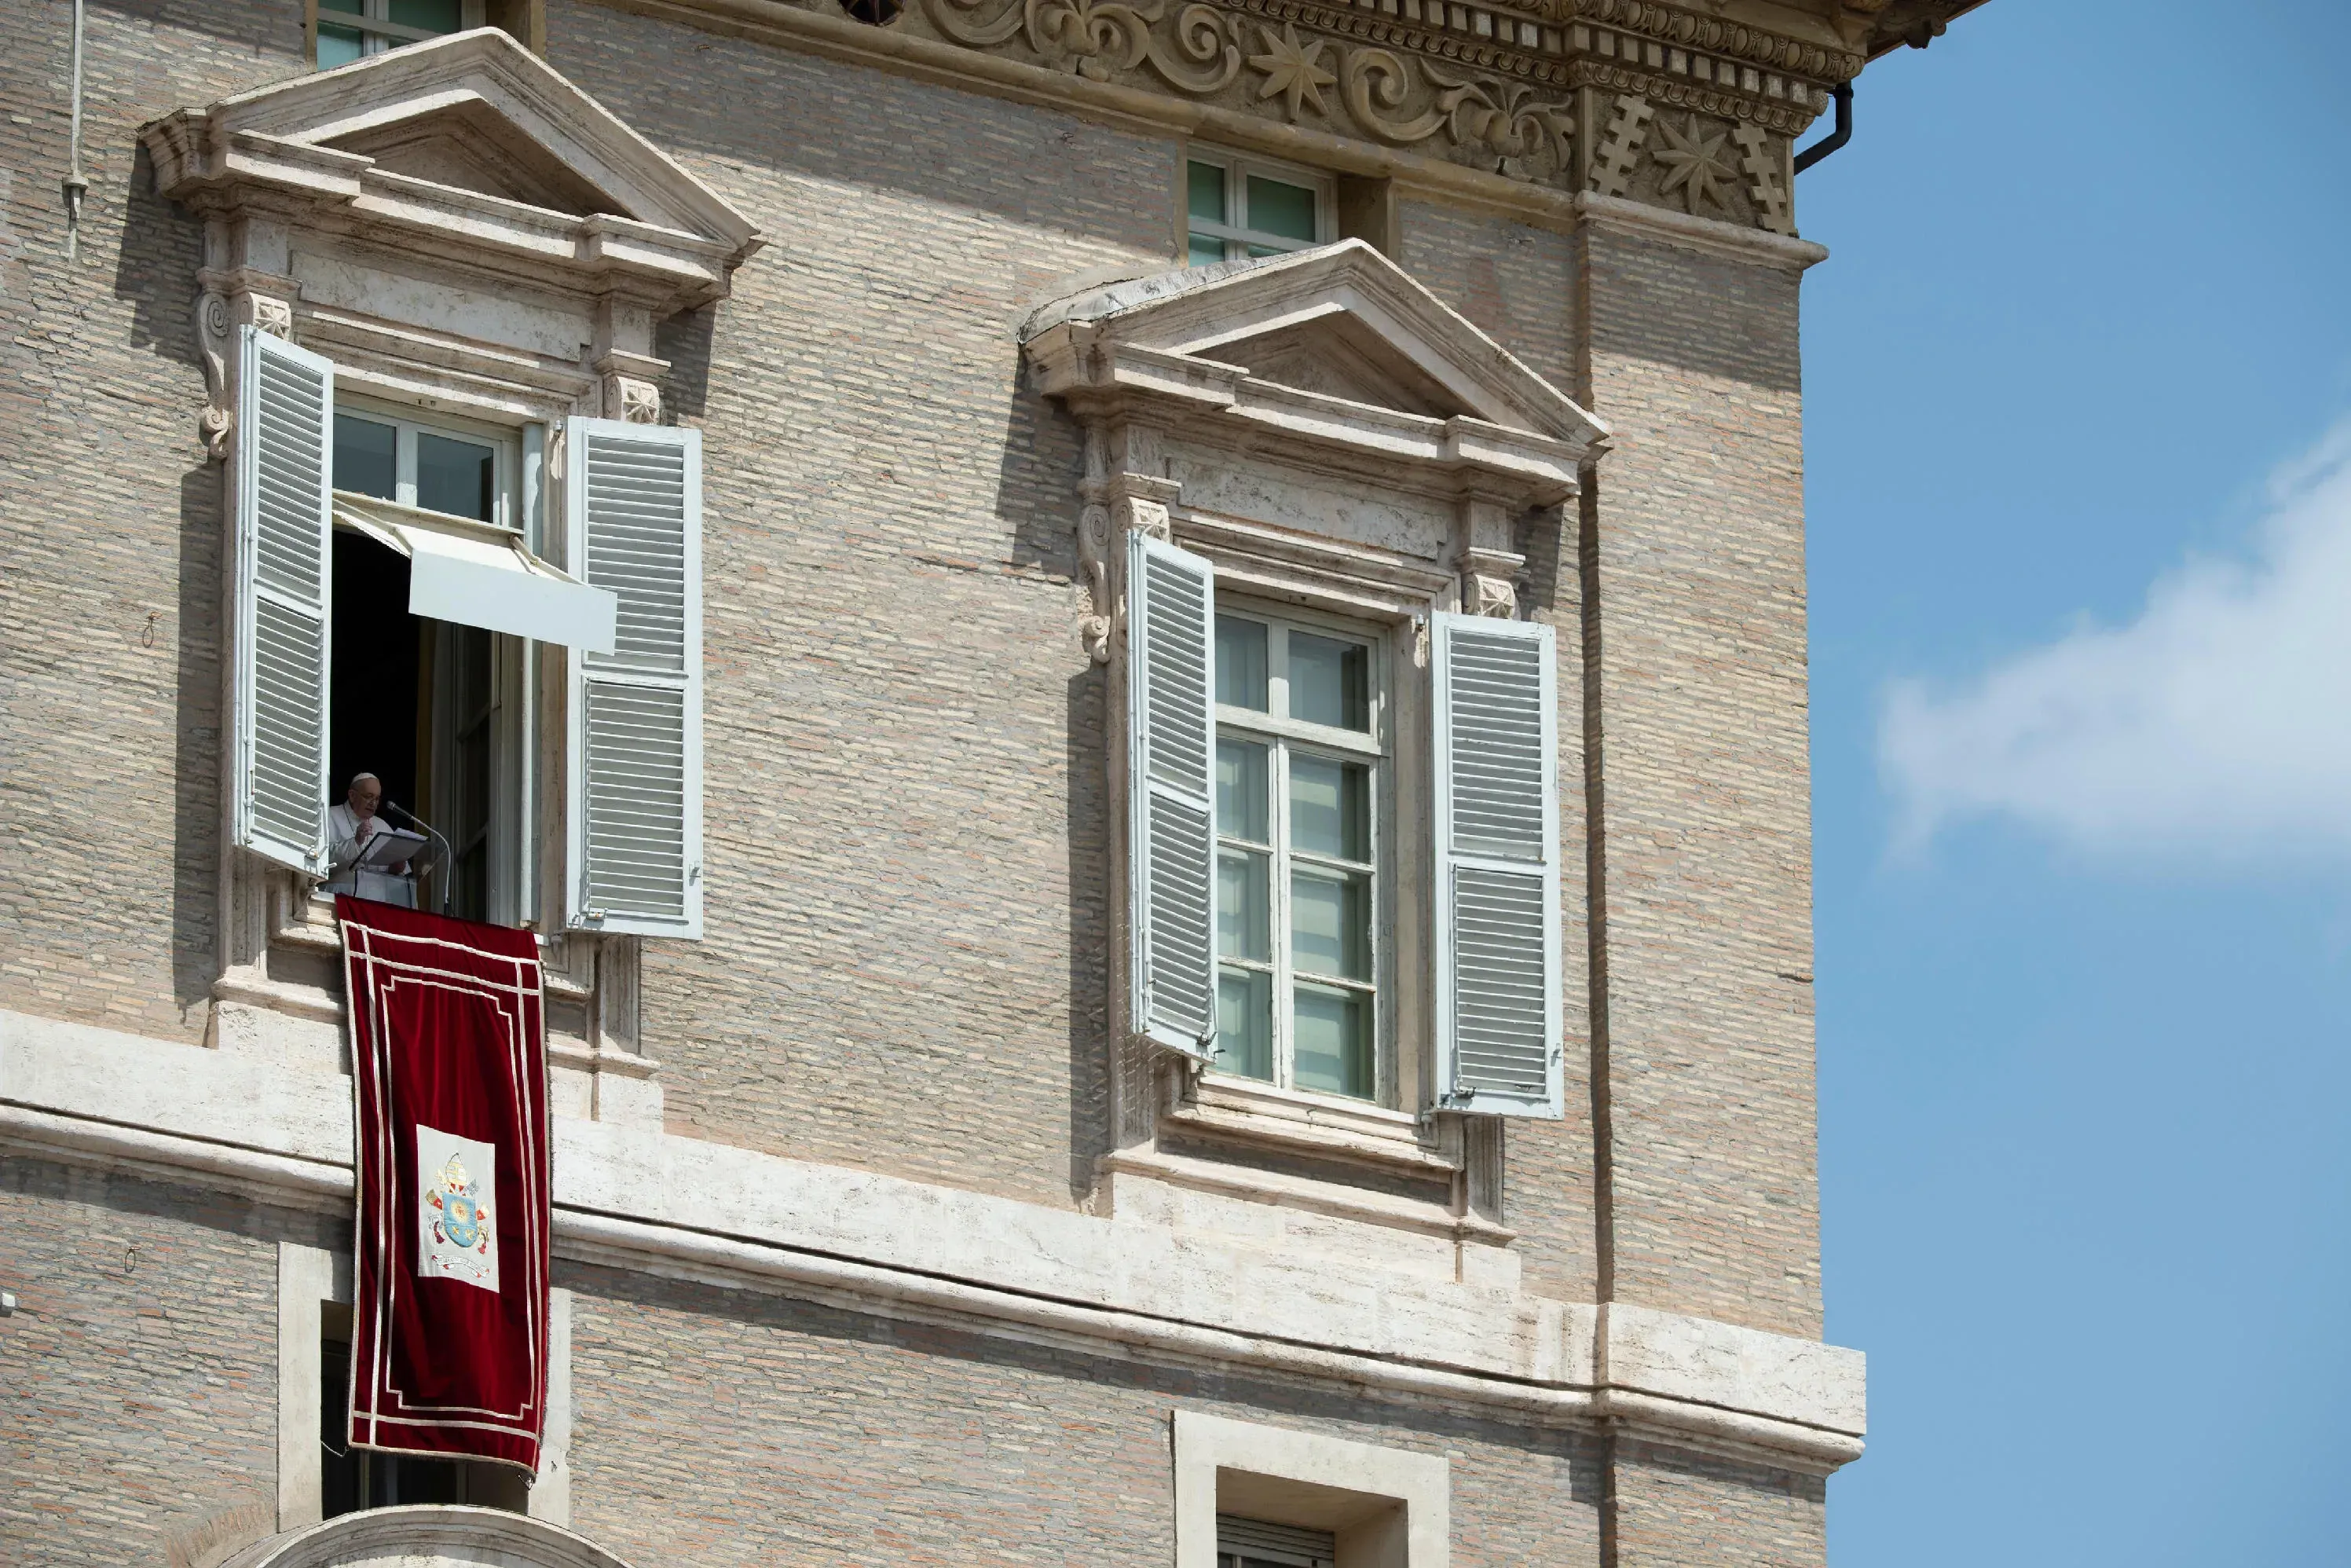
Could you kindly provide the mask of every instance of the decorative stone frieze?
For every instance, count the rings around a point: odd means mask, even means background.
[[[1086,80],[1151,89],[1308,129],[1357,138],[1556,189],[1600,191],[1745,226],[1792,233],[1790,145],[1864,63],[1860,50],[1638,0],[924,0],[898,26],[956,46],[1069,72]]]

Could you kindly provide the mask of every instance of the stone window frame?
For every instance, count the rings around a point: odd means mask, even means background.
[[[302,346],[332,361],[336,392],[515,431],[522,447],[520,510],[549,550],[566,549],[567,430],[578,416],[658,425],[663,417],[654,329],[666,318],[726,297],[733,270],[765,243],[748,218],[528,52],[541,27],[539,0],[486,0],[491,26],[414,44],[324,74],[304,73],[202,107],[183,108],[141,129],[158,192],[203,223],[194,332],[208,397],[196,431],[214,458],[233,456],[243,329]],[[569,786],[564,729],[573,661],[543,643],[531,681],[539,730],[526,763],[538,777],[528,898],[538,910],[551,1029],[549,1051],[559,1113],[659,1125],[660,1092],[640,1040],[641,936],[566,925]],[[318,1070],[342,1071],[340,941],[301,873],[225,846],[210,1039]],[[340,142],[393,146],[452,105],[503,120],[513,138],[536,149],[518,169],[553,192],[547,207],[411,174]],[[367,280],[387,271],[433,302],[387,314]],[[228,517],[237,511],[234,462],[227,464]]]
[[[1297,1428],[1271,1426],[1179,1408],[1171,1411],[1176,1568],[1217,1568],[1218,1513],[1331,1531],[1336,1535],[1336,1568],[1449,1568],[1449,1457],[1383,1447]]]
[[[1435,1093],[1434,857],[1436,615],[1518,617],[1519,520],[1570,502],[1607,428],[1504,351],[1361,238],[1242,265],[1185,269],[1089,287],[1037,307],[1019,330],[1040,391],[1066,406],[1085,433],[1079,529],[1081,647],[1107,669],[1107,713],[1126,713],[1125,577],[1133,536],[1158,539],[1206,560],[1220,595],[1268,600],[1389,628],[1410,658],[1396,661],[1396,1111],[1205,1074],[1196,1057],[1147,1038],[1133,1021],[1128,828],[1123,811],[1113,822],[1110,1002],[1115,1127],[1098,1173],[1290,1207],[1478,1244],[1462,1254],[1504,1249],[1514,1237],[1502,1224],[1504,1120]],[[1409,498],[1426,531],[1409,551],[1315,526],[1325,476]],[[1351,356],[1359,338],[1291,338],[1267,361],[1226,347],[1336,314],[1384,340],[1390,369]],[[1169,1141],[1259,1146],[1319,1171],[1190,1156]],[[1113,747],[1111,799],[1123,798],[1127,754]],[[1325,375],[1294,360],[1330,352]],[[1190,474],[1223,474],[1224,484],[1189,485]],[[1464,412],[1418,412],[1433,402]]]

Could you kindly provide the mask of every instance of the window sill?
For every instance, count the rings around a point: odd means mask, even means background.
[[[1464,1168],[1464,1162],[1425,1143],[1419,1121],[1407,1113],[1286,1089],[1253,1081],[1208,1072],[1196,1079],[1183,1100],[1165,1112],[1165,1123],[1193,1134],[1275,1145],[1317,1155],[1426,1176],[1449,1177]]]

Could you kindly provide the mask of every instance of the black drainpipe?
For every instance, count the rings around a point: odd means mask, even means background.
[[[1852,139],[1854,86],[1848,81],[1837,85],[1834,89],[1834,129],[1828,136],[1796,154],[1793,166],[1795,172],[1802,173],[1844,146]]]

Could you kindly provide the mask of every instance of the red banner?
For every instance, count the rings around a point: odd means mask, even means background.
[[[350,1443],[388,1452],[494,1459],[536,1471],[543,1427],[547,1373],[551,1176],[540,967],[532,934],[338,895],[346,965],[357,1110],[358,1199]]]

